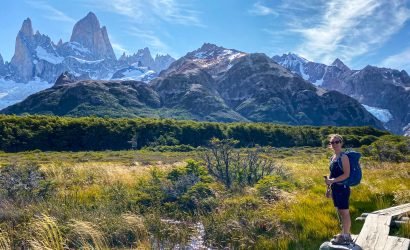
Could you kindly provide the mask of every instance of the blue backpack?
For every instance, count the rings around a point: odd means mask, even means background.
[[[348,151],[348,152],[341,153],[344,154],[348,156],[350,165],[350,176],[346,179],[343,181],[339,183],[341,183],[348,186],[355,186],[359,184],[362,178],[362,168],[361,170],[359,159],[360,161],[361,154],[357,152],[353,151]],[[341,156],[338,160],[338,164],[343,171],[343,169],[341,161]]]

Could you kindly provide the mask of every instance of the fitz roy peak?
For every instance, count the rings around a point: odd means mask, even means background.
[[[54,83],[63,72],[68,72],[79,79],[112,79],[141,80],[147,82],[157,76],[160,71],[166,69],[175,59],[168,55],[158,55],[153,59],[148,48],[138,51],[139,56],[130,58],[124,54],[122,58],[128,58],[128,60],[117,60],[110,42],[106,26],[101,27],[98,19],[94,13],[90,12],[74,25],[70,41],[64,42],[60,39],[56,44],[46,35],[34,31],[30,18],[25,19],[16,37],[15,52],[10,62],[4,62],[0,54],[0,109],[22,100],[31,94],[48,87],[47,83]]]
[[[38,78],[51,83],[55,81],[62,72],[68,71],[75,75],[85,79],[110,79],[117,71],[130,66],[134,63],[141,63],[137,66],[143,66],[158,72],[169,66],[175,60],[169,56],[157,56],[156,62],[152,57],[147,47],[140,53],[141,57],[126,61],[122,60],[117,61],[105,26],[101,27],[99,21],[94,13],[90,12],[82,19],[75,24],[72,33],[69,43],[60,41],[55,45],[48,36],[40,34],[38,31],[34,34],[31,21],[29,18],[24,21],[16,39],[15,52],[8,68],[8,74],[0,75],[6,78],[20,82],[26,82]],[[147,70],[142,73],[145,74]]]
[[[109,40],[107,30],[105,26],[101,27],[99,21],[94,13],[90,12],[85,17],[76,23],[73,29],[71,37],[70,42],[76,42],[89,50],[96,60],[103,59],[116,60],[116,57],[114,53],[113,49]]]

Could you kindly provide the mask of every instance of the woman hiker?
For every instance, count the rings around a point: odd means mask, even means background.
[[[343,139],[341,135],[335,134],[331,134],[329,137],[329,148],[333,150],[333,155],[330,161],[330,175],[325,177],[325,182],[328,187],[326,193],[326,197],[328,198],[332,197],[333,203],[338,213],[339,218],[341,218],[342,228],[342,233],[335,235],[333,241],[332,239],[332,244],[347,245],[353,242],[350,234],[351,220],[349,211],[349,207],[350,187],[341,183],[341,182],[349,177],[350,173],[350,166],[348,156],[342,152]]]

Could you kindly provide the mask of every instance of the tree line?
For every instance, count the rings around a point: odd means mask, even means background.
[[[194,147],[207,146],[212,138],[238,140],[237,147],[251,147],[257,145],[263,146],[284,147],[307,146],[326,146],[327,135],[331,133],[338,133],[345,136],[345,145],[349,147],[357,147],[370,144],[382,136],[390,133],[367,126],[360,127],[308,126],[295,126],[266,123],[225,123],[188,121],[168,119],[142,118],[117,118],[83,117],[79,118],[37,115],[22,116],[8,115],[0,115],[0,151],[13,152],[33,150],[54,151],[86,151],[140,149],[144,147],[161,146],[188,145]]]

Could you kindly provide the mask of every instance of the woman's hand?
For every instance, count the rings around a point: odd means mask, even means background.
[[[326,177],[325,182],[327,185],[330,185],[334,183],[334,178],[329,178],[331,179],[327,178]]]
[[[331,196],[331,189],[329,188],[327,188],[325,196],[327,197],[325,198],[330,198]]]

